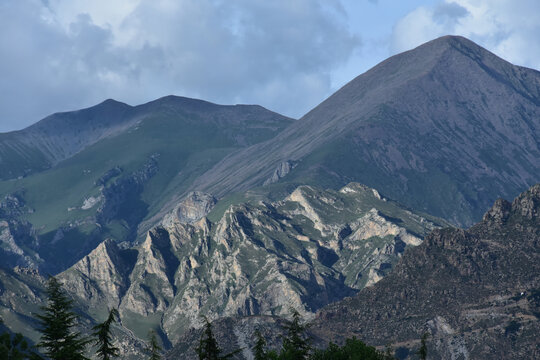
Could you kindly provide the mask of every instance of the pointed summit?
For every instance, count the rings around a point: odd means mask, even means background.
[[[240,190],[264,184],[283,160],[299,164],[277,183],[306,182],[338,189],[351,181],[360,182],[412,207],[444,218],[458,225],[467,226],[480,219],[497,197],[511,198],[540,180],[540,72],[513,65],[463,37],[447,36],[429,42],[409,51],[391,57],[350,82],[271,141],[255,145],[229,157],[201,177],[193,188],[220,196],[227,192]]]

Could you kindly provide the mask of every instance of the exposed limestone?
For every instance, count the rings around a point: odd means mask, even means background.
[[[86,210],[90,209],[100,202],[101,201],[103,197],[101,195],[96,197],[91,196],[85,199],[82,206],[81,207],[82,210]]]
[[[282,178],[284,177],[297,165],[296,162],[289,160],[285,161],[280,162],[271,177],[264,181],[263,186],[266,185],[272,184],[277,182]]]
[[[351,239],[356,240],[365,240],[374,237],[383,237],[390,236],[399,237],[399,239],[408,245],[412,245],[417,246],[423,241],[415,235],[408,233],[406,229],[395,224],[389,221],[385,218],[373,207],[365,216],[359,219],[357,223],[352,225],[358,229],[351,235]]]
[[[200,192],[191,192],[176,206],[174,210],[164,216],[161,224],[165,227],[170,227],[177,223],[193,223],[199,221],[209,213],[218,200],[212,196],[212,195]]]
[[[81,288],[71,290],[93,299],[102,298],[118,307],[125,324],[139,321],[161,327],[170,340],[174,341],[189,328],[201,326],[200,315],[204,314],[211,320],[224,316],[249,315],[272,315],[287,316],[292,306],[309,319],[322,306],[354,294],[363,287],[372,285],[384,277],[407,247],[418,245],[422,239],[412,233],[425,234],[422,229],[438,226],[430,220],[423,220],[392,202],[384,200],[369,188],[350,183],[348,192],[323,191],[303,185],[281,202],[231,205],[216,224],[204,217],[200,218],[210,210],[215,200],[207,194],[194,193],[178,205],[174,212],[161,225],[148,232],[146,239],[138,248],[138,255],[130,273],[122,278],[108,245],[102,244],[94,252],[71,269],[69,274],[75,274],[80,279],[71,281]],[[384,203],[384,211],[373,208]],[[107,282],[108,286],[98,285]]]
[[[130,271],[128,262],[122,258],[119,248],[113,240],[107,240],[98,245],[98,247],[65,272],[61,273],[58,277],[69,291],[83,298],[90,303],[96,306],[117,307],[129,284],[126,274]]]

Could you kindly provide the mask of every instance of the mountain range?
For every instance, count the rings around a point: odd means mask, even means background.
[[[190,343],[189,336],[196,336],[202,314],[212,320],[227,317],[228,331],[241,320],[249,330],[251,316],[260,323],[280,324],[292,305],[314,324],[313,337],[340,340],[354,334],[377,346],[389,343],[409,351],[424,331],[429,330],[438,341],[431,349],[439,356],[486,358],[497,353],[471,346],[472,333],[497,351],[508,351],[511,343],[499,340],[500,330],[511,320],[527,331],[519,344],[530,351],[533,341],[527,334],[535,329],[533,303],[508,305],[515,293],[534,294],[537,275],[532,258],[521,263],[517,260],[538,250],[537,186],[510,204],[498,200],[485,217],[481,217],[498,198],[512,199],[540,180],[540,72],[510,64],[463,37],[446,36],[392,57],[351,81],[299,120],[290,119],[256,105],[221,105],[171,95],[137,107],[109,100],[88,109],[52,115],[25,129],[0,135],[0,314],[10,328],[37,340],[30,315],[44,302],[44,273],[56,275],[74,299],[87,325],[102,320],[108,307],[119,307],[122,322],[116,329],[125,356],[138,358],[148,329],[156,329],[166,347]],[[356,328],[349,321],[375,322],[368,330]],[[489,321],[479,313],[504,314]],[[462,345],[450,346],[450,334]],[[484,288],[475,299],[472,288]],[[507,272],[509,281],[495,281]]]

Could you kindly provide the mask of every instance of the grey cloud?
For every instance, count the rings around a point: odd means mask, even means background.
[[[439,3],[434,9],[433,12],[433,16],[434,20],[439,22],[450,21],[454,21],[465,16],[469,13],[467,9],[460,5],[454,2]]]
[[[0,11],[0,21],[5,29],[0,36],[0,49],[10,55],[0,58],[3,79],[0,89],[5,96],[0,99],[0,130],[20,128],[52,112],[89,106],[109,97],[135,104],[173,93],[224,103],[257,103],[288,115],[299,116],[330,94],[330,71],[345,62],[360,45],[360,40],[343,25],[344,15],[339,1],[301,0],[291,2],[287,0],[267,1],[239,0],[235,1],[183,0],[170,3],[173,7],[162,7],[159,1],[142,1],[132,13],[126,15],[118,29],[99,25],[83,11],[66,27],[54,20],[54,8],[51,13],[38,0],[8,1],[8,11]],[[127,41],[118,42],[118,31],[130,35]]]

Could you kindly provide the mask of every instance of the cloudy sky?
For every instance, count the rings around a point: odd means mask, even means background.
[[[223,104],[255,103],[297,119],[347,82],[387,57],[442,35],[457,34],[467,37],[515,64],[540,69],[540,1],[532,0],[113,0],[0,0],[0,132],[20,129],[52,113],[88,107],[109,98],[136,105],[170,94],[199,98]]]

